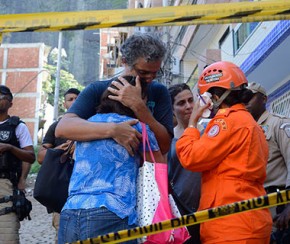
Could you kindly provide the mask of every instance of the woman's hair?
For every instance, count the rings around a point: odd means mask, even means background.
[[[108,90],[105,90],[102,95],[101,98],[99,107],[98,105],[96,111],[98,113],[116,113],[121,115],[125,115],[131,117],[136,118],[135,114],[134,113],[130,108],[125,106],[121,102],[113,100],[108,97],[109,95],[116,96]],[[127,80],[131,85],[135,86],[136,84],[136,77],[132,76],[124,76],[123,78]],[[141,81],[142,96],[143,100],[146,97],[147,83]],[[117,87],[111,84],[110,87],[115,88],[113,89],[118,89]],[[120,83],[123,83],[118,79],[114,81],[116,81]]]
[[[135,34],[126,39],[126,40],[121,47],[120,51],[127,64],[132,67],[135,63],[136,63],[137,59],[142,58],[146,59],[148,62],[151,61],[155,61],[162,60],[166,54],[166,50],[165,45],[160,38],[156,35],[149,33],[135,33]]]
[[[171,99],[172,105],[174,104],[174,100],[177,95],[181,92],[185,90],[187,90],[191,91],[190,87],[186,84],[184,83],[180,83],[182,84],[177,84],[170,86],[168,90],[169,90],[169,92]]]
[[[244,85],[243,87],[242,85],[241,90],[232,90],[226,98],[224,99],[223,103],[230,107],[236,104],[242,103],[245,104],[249,102],[252,97],[251,91],[249,91]],[[217,96],[221,97],[223,94],[227,89],[219,87],[213,87],[209,89],[209,93],[217,95]]]

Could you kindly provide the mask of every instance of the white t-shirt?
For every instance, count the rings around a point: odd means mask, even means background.
[[[28,146],[32,146],[33,144],[32,139],[27,126],[23,123],[20,123],[16,128],[15,133],[20,145],[20,148],[23,148]],[[7,120],[0,122],[0,125],[6,122]]]

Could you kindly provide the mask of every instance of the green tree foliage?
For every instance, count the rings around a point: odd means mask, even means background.
[[[63,94],[70,88],[76,88],[80,90],[81,90],[85,87],[81,86],[72,74],[62,69],[60,72],[59,93],[59,114],[63,113],[65,110],[63,106],[64,98]],[[42,89],[47,102],[53,106],[54,104],[55,85],[56,81],[56,73],[57,67],[54,65],[46,64],[45,68],[48,72],[50,74],[47,78],[43,83],[42,85]]]

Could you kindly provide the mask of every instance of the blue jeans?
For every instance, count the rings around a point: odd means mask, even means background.
[[[128,225],[128,218],[122,219],[112,212],[103,207],[101,208],[86,209],[70,210],[65,210],[61,212],[60,218],[60,222],[58,236],[58,243],[63,244],[69,242],[74,242],[80,240],[85,240],[89,238],[93,238],[102,235],[108,234],[108,233],[136,227],[135,225]],[[126,243],[134,244],[138,241],[134,240],[133,241],[123,242]]]

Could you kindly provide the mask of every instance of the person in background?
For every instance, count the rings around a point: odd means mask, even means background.
[[[231,62],[221,61],[207,66],[199,77],[198,85],[199,93],[209,92],[212,96],[213,108],[215,115],[208,124],[202,136],[197,128],[197,123],[203,112],[211,106],[210,100],[202,107],[199,103],[195,103],[188,125],[181,137],[176,141],[176,151],[182,166],[191,171],[202,172],[201,196],[199,210],[203,210],[265,195],[265,190],[263,186],[266,176],[266,168],[268,156],[268,146],[263,131],[243,105],[249,100],[246,77],[240,68]],[[200,231],[202,244],[216,243],[221,244],[229,243],[234,244],[262,244],[269,243],[272,223],[271,215],[268,209],[257,210],[241,213],[207,222],[201,223]]]
[[[63,117],[56,127],[56,136],[63,137],[78,141],[89,141],[99,139],[112,138],[118,143],[126,148],[132,156],[141,138],[141,134],[137,130],[132,127],[139,120],[149,125],[150,129],[154,132],[162,153],[166,154],[169,149],[173,132],[172,109],[170,99],[167,88],[154,80],[160,70],[162,61],[166,53],[166,49],[164,44],[159,37],[151,33],[136,33],[126,39],[121,48],[122,62],[124,69],[122,76],[127,75],[136,76],[136,86],[132,86],[124,79],[120,75],[119,79],[121,84],[113,79],[105,81],[91,83],[82,91],[74,104]],[[108,88],[114,94],[109,97],[132,109],[137,119],[126,121],[122,123],[96,123],[86,120],[95,114],[95,109],[99,104],[102,93]],[[141,81],[148,83],[147,92],[147,103],[145,104],[141,96]],[[117,89],[107,87],[112,83]]]
[[[0,198],[14,195],[14,190],[17,189],[24,191],[25,189],[25,180],[30,168],[27,164],[31,164],[35,161],[35,157],[32,139],[27,126],[16,116],[9,116],[8,111],[12,106],[13,96],[8,86],[0,85],[0,161]],[[14,212],[8,212],[0,216],[0,243],[11,244],[19,244],[19,233],[20,223],[16,213]],[[1,212],[6,208],[12,207],[12,201],[0,202],[0,208]]]
[[[59,233],[59,243],[64,243],[78,241],[121,230],[133,228],[137,226],[137,220],[136,205],[137,195],[136,184],[138,169],[140,166],[140,155],[137,153],[132,157],[125,148],[110,138],[76,143],[76,155],[73,173],[70,180],[69,191],[69,196],[63,208],[61,213]],[[131,120],[136,117],[133,111],[116,100],[108,99],[114,94],[106,90],[101,99],[100,104],[97,108],[97,114],[88,119],[92,123],[120,123]],[[165,162],[155,137],[147,125],[148,136],[150,144],[156,158],[160,162]],[[132,126],[140,133],[143,133],[140,122]],[[129,85],[135,85],[135,77],[128,78]],[[142,154],[143,149],[142,144],[137,147]],[[142,92],[141,98],[146,99],[146,93]],[[115,85],[109,86],[114,89],[118,89]],[[147,84],[144,81],[143,92]],[[128,243],[137,243],[136,240]],[[146,157],[150,158],[148,152]]]
[[[174,136],[168,156],[168,169],[169,181],[172,189],[172,193],[181,215],[189,214],[197,211],[199,205],[201,186],[201,176],[200,172],[194,172],[184,169],[180,163],[176,153],[175,145],[177,140],[182,134],[187,127],[194,105],[194,98],[189,86],[184,83],[180,84],[176,84],[169,87],[169,95],[170,93],[173,108],[173,112],[177,122],[176,126],[174,128]],[[185,243],[200,244],[199,225],[186,226],[191,236],[191,238]]]
[[[248,88],[251,93],[252,98],[246,105],[246,107],[251,114],[264,131],[269,148],[269,154],[267,166],[267,176],[264,184],[267,194],[282,190],[289,189],[290,185],[290,118],[280,115],[270,113],[266,110],[267,96],[266,90],[258,83],[253,82],[248,84]],[[270,209],[273,217],[274,224],[271,237],[271,243],[290,243],[290,227],[289,223],[290,217],[290,204],[282,205]]]
[[[64,138],[59,138],[55,136],[55,129],[58,123],[59,123],[59,119],[52,124],[50,126],[43,140],[42,144],[39,149],[37,157],[37,160],[41,165],[44,159],[48,148],[53,148],[65,150],[67,149],[71,141]],[[64,107],[65,109],[69,109],[75,101],[80,92],[78,89],[74,88],[69,88],[64,94]],[[57,244],[57,236],[59,225],[59,220],[60,216],[58,212],[53,212],[52,221],[52,226],[55,228],[56,232],[55,241]],[[49,209],[48,209],[47,210],[49,214],[53,211]],[[72,147],[73,149],[74,151],[74,147]]]

